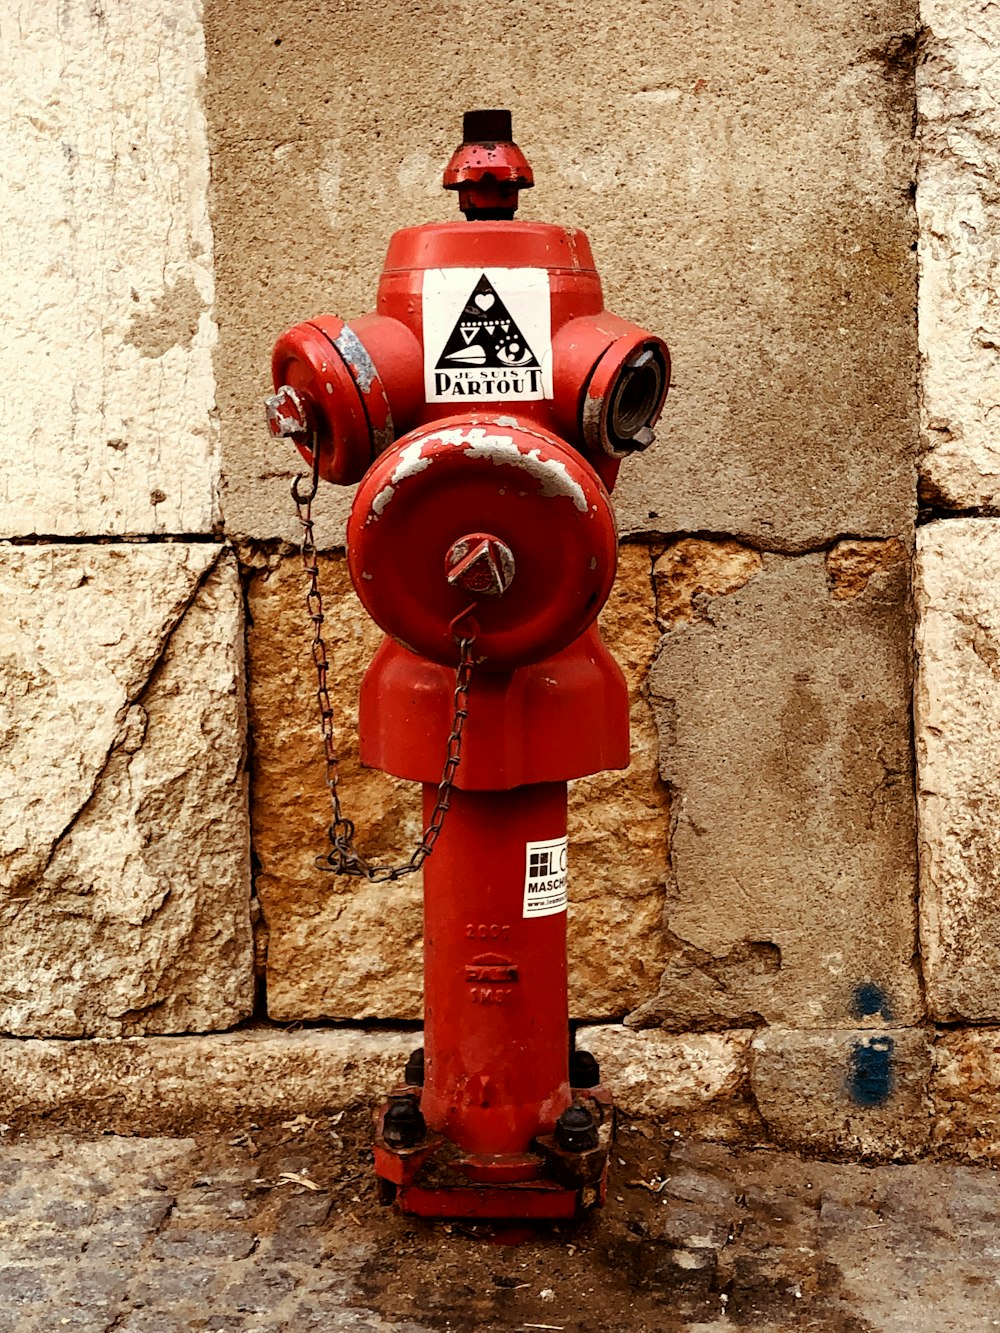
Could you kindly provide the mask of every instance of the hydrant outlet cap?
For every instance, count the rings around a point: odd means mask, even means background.
[[[487,670],[507,671],[559,653],[594,623],[612,588],[617,557],[617,536],[611,503],[594,469],[567,444],[534,422],[472,413],[427,424],[403,437],[376,459],[358,487],[348,524],[347,545],[349,573],[362,604],[380,627],[414,653],[436,663],[454,666],[458,651],[453,625],[474,606],[476,659]]]

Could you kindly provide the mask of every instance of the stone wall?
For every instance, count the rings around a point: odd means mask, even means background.
[[[186,1121],[218,1094],[261,1115],[367,1097],[412,1036],[367,1036],[373,1023],[414,1028],[420,1018],[420,882],[347,886],[315,870],[328,819],[290,484],[298,458],[261,428],[271,344],[282,327],[325,310],[351,318],[370,307],[387,240],[396,227],[455,214],[438,181],[466,107],[507,104],[537,178],[520,215],[587,229],[611,308],[667,337],[675,378],[656,449],[627,463],[615,498],[625,544],[602,628],[630,681],[632,767],[575,782],[572,792],[571,1006],[632,1113],[697,1119],[703,1133],[776,1139],[827,1153],[913,1155],[931,1147],[989,1156],[1000,1116],[997,873],[1000,472],[991,440],[999,334],[994,327],[996,19],[985,0],[812,4],[582,6],[578,0],[420,6],[171,0],[103,5],[16,5],[0,26],[13,75],[1,91],[13,142],[0,248],[9,289],[0,524],[2,731],[0,789],[0,1115],[97,1114],[120,1126],[152,1115],[147,1093],[101,1101],[105,1081],[163,1090],[160,1119]],[[356,764],[356,686],[379,638],[351,591],[341,548],[351,493],[325,487],[316,502],[346,796],[369,849],[385,856],[415,843],[421,823],[415,790]],[[270,1101],[254,1080],[288,1082]]]
[[[237,561],[220,528],[220,455],[212,356],[217,334],[208,188],[210,165],[201,91],[205,72],[200,5],[183,1],[165,6],[143,3],[97,6],[17,3],[0,20],[8,74],[1,93],[10,142],[0,241],[7,311],[2,342],[5,433],[0,507],[2,619],[0,630],[0,1032],[15,1037],[76,1038],[221,1030],[247,1019],[253,1008],[243,597]]]

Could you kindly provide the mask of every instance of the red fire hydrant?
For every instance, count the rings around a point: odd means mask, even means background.
[[[609,496],[622,458],[649,445],[669,384],[669,355],[663,340],[607,312],[587,239],[581,231],[513,220],[520,190],[533,185],[531,168],[511,138],[510,112],[477,110],[464,116],[464,139],[444,172],[468,221],[408,227],[392,236],[378,291],[377,311],[351,323],[323,315],[282,334],[272,355],[276,393],[267,406],[272,433],[293,438],[319,477],[341,484],[360,482],[347,529],[348,566],[359,598],[386,635],[365,677],[360,697],[360,755],[365,764],[422,784],[430,847],[424,867],[425,1043],[376,1117],[375,1166],[383,1199],[417,1215],[481,1218],[565,1218],[603,1200],[612,1129],[610,1096],[591,1055],[573,1050],[566,999],[567,780],[630,762],[626,683],[595,626],[616,574],[617,534]]]

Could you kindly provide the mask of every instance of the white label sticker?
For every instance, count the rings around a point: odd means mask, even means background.
[[[527,842],[526,847],[526,865],[523,916],[527,918],[555,915],[567,909],[567,875],[568,839],[564,837],[547,841]]]
[[[428,270],[424,275],[422,293],[425,393],[426,402],[454,402],[464,406],[487,406],[498,401],[552,399],[552,372],[550,291],[548,271],[535,268],[455,268]]]

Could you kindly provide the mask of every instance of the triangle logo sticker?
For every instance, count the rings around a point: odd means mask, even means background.
[[[468,401],[469,406],[486,406],[491,400],[535,400],[551,397],[551,320],[548,272],[538,269],[444,269],[427,271],[424,278],[423,307],[425,394],[426,402]]]
[[[539,368],[539,363],[525,337],[492,284],[483,272],[473,289],[437,361],[437,368],[447,370],[456,366],[478,366],[502,369],[529,367]]]

